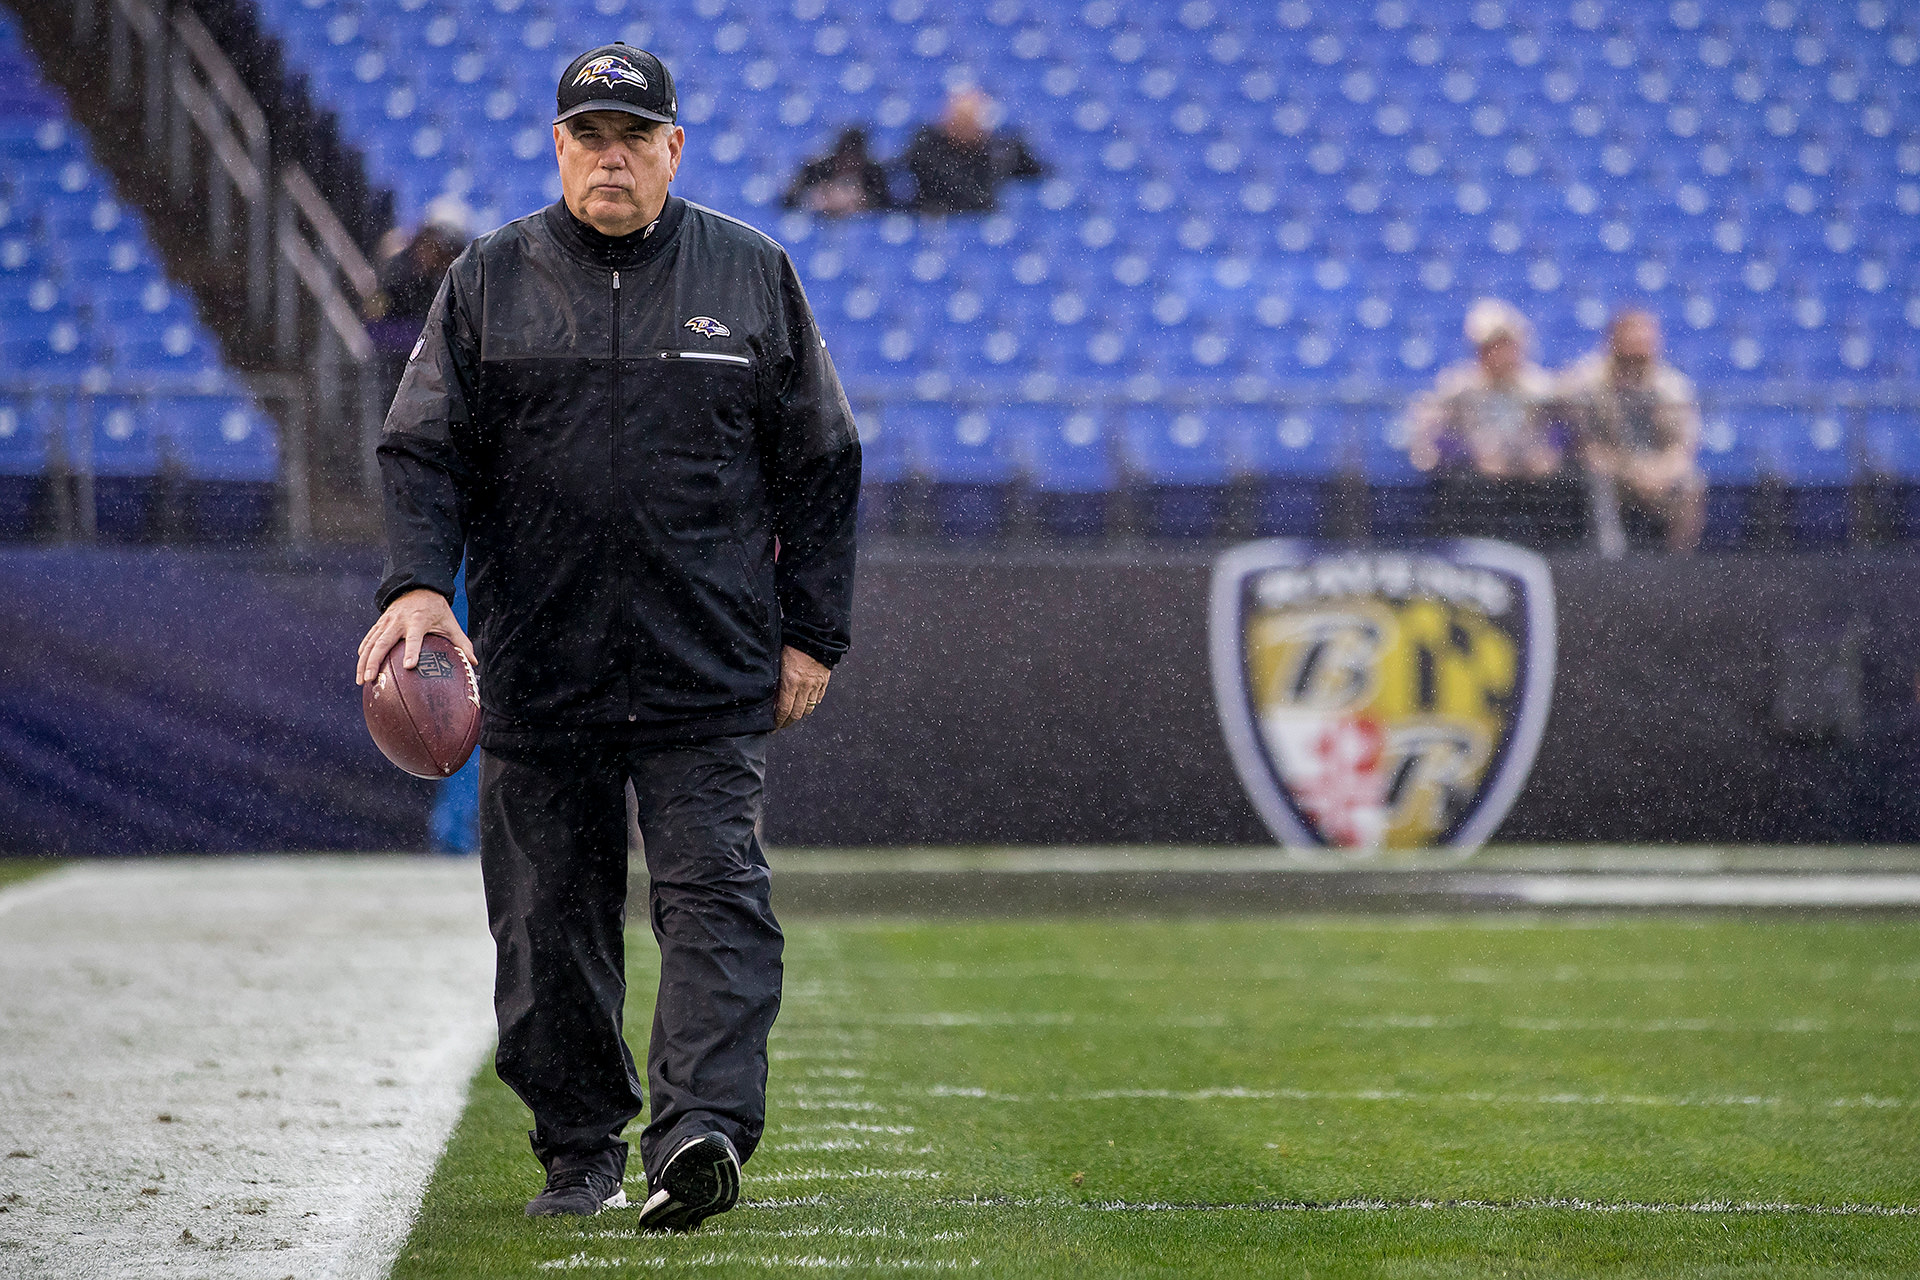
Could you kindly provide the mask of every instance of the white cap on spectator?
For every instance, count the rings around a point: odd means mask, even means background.
[[[428,203],[425,212],[425,226],[460,240],[469,239],[472,216],[472,210],[461,197],[445,192]]]
[[[1508,337],[1524,345],[1530,340],[1530,325],[1522,314],[1510,304],[1500,299],[1486,298],[1475,302],[1467,313],[1464,325],[1465,336],[1477,349],[1501,337]]]

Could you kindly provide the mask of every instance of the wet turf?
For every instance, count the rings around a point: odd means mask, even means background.
[[[57,859],[0,857],[0,889],[51,871],[63,864]]]
[[[1543,918],[1317,918],[957,923],[796,923],[790,930],[787,1003],[773,1042],[771,1128],[745,1179],[746,1205],[685,1239],[639,1236],[629,1209],[578,1222],[528,1222],[519,1211],[539,1186],[519,1102],[483,1071],[395,1277],[549,1276],[578,1270],[700,1275],[794,1272],[877,1275],[959,1268],[988,1275],[1717,1276],[1905,1275],[1920,1264],[1920,923],[1901,920]],[[652,981],[650,938],[636,936],[630,1027],[648,1026]]]

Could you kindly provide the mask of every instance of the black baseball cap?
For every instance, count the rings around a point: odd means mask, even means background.
[[[618,41],[591,49],[575,58],[563,72],[558,85],[555,125],[581,113],[600,110],[621,111],[664,123],[674,123],[678,109],[672,77],[658,56]]]

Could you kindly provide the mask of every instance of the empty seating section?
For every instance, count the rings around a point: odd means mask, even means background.
[[[1713,422],[1705,462],[1716,483],[1742,489],[1769,477],[1814,492],[1834,491],[1875,458],[1911,467],[1912,396],[1920,368],[1920,17],[1892,0],[1246,0],[952,0],[258,0],[267,21],[413,221],[440,195],[459,196],[488,224],[526,213],[557,195],[548,126],[555,73],[583,46],[618,37],[659,51],[675,70],[689,143],[682,194],[761,223],[793,252],[851,392],[869,413],[876,477],[952,485],[953,521],[993,518],[977,491],[1022,476],[1039,495],[1101,494],[1127,482],[1146,487],[1174,527],[1204,528],[1228,478],[1255,485],[1272,528],[1313,522],[1317,482],[1357,469],[1386,511],[1416,512],[1421,478],[1407,468],[1396,407],[1465,349],[1459,323],[1473,297],[1504,295],[1534,320],[1544,361],[1562,365],[1594,348],[1612,307],[1637,300],[1662,315],[1673,360],[1703,388]],[[868,125],[883,157],[896,152],[953,87],[983,86],[1052,167],[1045,181],[1009,185],[997,214],[933,221],[895,213],[828,221],[780,211],[777,198],[795,169],[849,123]]]
[[[223,364],[217,343],[201,322],[191,299],[161,272],[139,213],[119,203],[57,92],[42,80],[10,15],[0,10],[0,537],[20,537],[42,519],[56,479],[86,476],[98,533],[138,538],[148,532],[163,477],[182,491],[187,517],[200,534],[247,537],[267,528],[278,465],[275,429]]]

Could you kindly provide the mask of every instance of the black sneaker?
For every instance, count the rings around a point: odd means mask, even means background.
[[[730,1141],[720,1133],[709,1133],[684,1141],[668,1159],[653,1190],[639,1213],[638,1224],[642,1230],[691,1231],[707,1218],[731,1209],[739,1199],[740,1163]]]
[[[544,1190],[526,1205],[525,1214],[530,1217],[557,1216],[593,1216],[608,1208],[624,1208],[628,1204],[623,1187],[613,1176],[600,1170],[573,1168],[549,1172]]]

